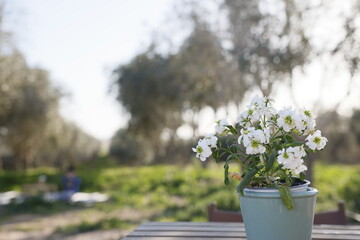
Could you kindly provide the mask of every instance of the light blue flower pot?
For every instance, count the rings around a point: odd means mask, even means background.
[[[244,190],[244,196],[240,196],[240,203],[246,231],[247,237],[248,240],[311,240],[311,237],[315,206],[318,190],[313,188],[307,188],[306,191],[298,192],[292,192],[294,204],[294,210],[288,210],[283,204],[278,191],[271,192],[253,191],[248,191]]]

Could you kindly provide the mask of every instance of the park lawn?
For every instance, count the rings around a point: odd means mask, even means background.
[[[331,164],[321,163],[316,163],[314,173],[315,177],[314,181],[315,186],[319,191],[316,208],[317,212],[326,211],[337,208],[337,202],[343,200],[344,200],[344,188],[347,187],[347,189],[352,188],[352,194],[356,195],[360,194],[360,165]],[[347,210],[351,210],[359,212],[360,209],[351,209],[351,202],[346,202],[346,206]],[[351,196],[347,196],[347,198],[351,198]]]
[[[84,231],[122,227],[132,227],[144,221],[207,221],[207,207],[212,201],[216,201],[219,209],[234,210],[239,210],[239,202],[235,190],[236,182],[232,182],[229,186],[223,184],[223,167],[215,164],[205,168],[196,163],[185,167],[176,165],[164,166],[125,167],[113,165],[105,167],[87,167],[83,166],[79,168],[78,174],[82,180],[82,192],[102,192],[110,195],[111,201],[94,205],[90,210],[103,214],[101,221],[71,223],[67,226],[57,227],[56,232],[74,233]],[[323,163],[315,163],[315,187],[319,189],[319,193],[317,205],[317,211],[336,209],[337,201],[343,199],[342,189],[353,176],[359,175],[360,165],[331,165]],[[38,169],[25,172],[0,172],[0,190],[18,190],[22,184],[34,182],[40,174],[46,174],[50,182],[58,184],[60,173],[53,169]],[[33,206],[14,206],[8,209],[8,216],[21,213],[44,214],[51,215],[66,210],[73,211],[74,207],[64,204],[54,203],[54,205],[45,204],[40,201],[35,201]],[[122,215],[124,210],[144,215],[134,220],[125,219]],[[75,207],[78,210],[89,211],[89,209],[82,207]],[[113,214],[118,211],[118,215]]]

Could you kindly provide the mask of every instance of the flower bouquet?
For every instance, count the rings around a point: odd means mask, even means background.
[[[304,159],[312,152],[323,149],[327,142],[326,138],[322,136],[320,130],[316,130],[315,115],[307,109],[295,110],[290,106],[278,111],[272,106],[272,101],[265,97],[255,96],[251,101],[246,110],[239,115],[235,124],[231,125],[227,120],[220,120],[216,122],[215,129],[215,133],[205,135],[204,139],[200,139],[197,145],[193,150],[198,158],[203,161],[212,156],[217,162],[224,161],[224,170],[225,184],[229,184],[229,178],[233,178],[240,181],[236,189],[242,195],[245,188],[274,188],[279,191],[283,204],[290,210],[294,208],[290,187],[304,183],[305,177],[304,172],[308,169],[304,164]],[[238,163],[241,167],[240,172],[233,172],[229,173],[229,164],[233,162]]]

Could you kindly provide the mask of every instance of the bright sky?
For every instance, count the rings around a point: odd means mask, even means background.
[[[118,64],[128,62],[136,53],[140,51],[149,43],[153,31],[165,21],[165,17],[173,7],[173,0],[133,0],[129,1],[111,0],[11,0],[6,2],[8,26],[14,34],[17,45],[24,54],[30,65],[45,68],[51,73],[51,78],[67,92],[72,94],[62,102],[61,111],[64,117],[74,122],[87,132],[98,138],[105,140],[110,138],[120,127],[125,125],[128,118],[116,101],[114,96],[110,96],[108,92],[111,72]]]

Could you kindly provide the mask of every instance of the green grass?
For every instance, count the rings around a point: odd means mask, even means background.
[[[323,163],[317,163],[315,166],[315,173],[314,171],[315,179],[314,185],[319,191],[316,208],[318,212],[325,211],[337,208],[337,202],[341,200],[346,200],[346,208],[356,211],[360,211],[360,209],[354,209],[351,205],[352,199],[349,199],[347,195],[344,192],[344,188],[349,186],[353,189],[348,190],[352,192],[357,190],[360,195],[360,184],[355,186],[353,183],[353,179],[357,178],[358,180],[360,177],[360,165],[346,165],[340,164],[330,165]]]
[[[40,175],[45,174],[47,177],[47,181],[56,184],[60,184],[60,173],[56,169],[50,168],[39,168],[35,169],[30,169],[26,171],[8,171],[0,170],[0,192],[10,191],[13,190],[20,191],[23,184],[30,184],[35,183],[37,182]]]
[[[42,197],[40,196],[33,196],[25,199],[25,201],[21,203],[12,203],[6,206],[5,211],[2,215],[5,217],[10,215],[17,214],[29,213],[34,214],[49,215],[74,209],[84,208],[81,206],[69,205],[68,203],[60,201],[56,202],[50,202],[44,201]]]
[[[239,210],[239,201],[235,190],[236,182],[232,182],[229,186],[223,184],[223,168],[219,165],[212,165],[208,168],[204,168],[197,164],[190,166],[155,166],[133,167],[114,166],[100,167],[95,163],[94,167],[85,168],[85,166],[79,168],[78,173],[82,181],[82,192],[101,192],[109,194],[111,198],[108,202],[94,205],[95,209],[105,213],[110,213],[116,210],[127,208],[140,212],[147,210],[153,210],[153,214],[142,220],[159,221],[207,221],[207,207],[211,202],[216,201],[219,209],[234,210]],[[323,163],[315,163],[315,187],[319,189],[317,205],[317,211],[336,209],[337,201],[344,199],[345,192],[349,203],[357,196],[358,184],[350,184],[355,176],[359,176],[360,170],[360,165],[330,165]],[[20,189],[21,184],[26,183],[36,182],[37,176],[45,173],[51,183],[58,183],[61,174],[53,169],[38,169],[21,173],[7,172],[0,172],[0,189],[12,190]],[[70,225],[57,231],[71,234],[77,232],[114,228],[126,228],[132,224],[124,220],[111,218],[96,222],[83,222],[79,224]],[[8,214],[31,212],[41,214],[60,212],[74,208],[63,203],[45,203],[35,199],[33,202],[27,202],[22,205],[10,207]],[[343,190],[350,185],[350,194]],[[357,206],[355,203],[348,206]]]

